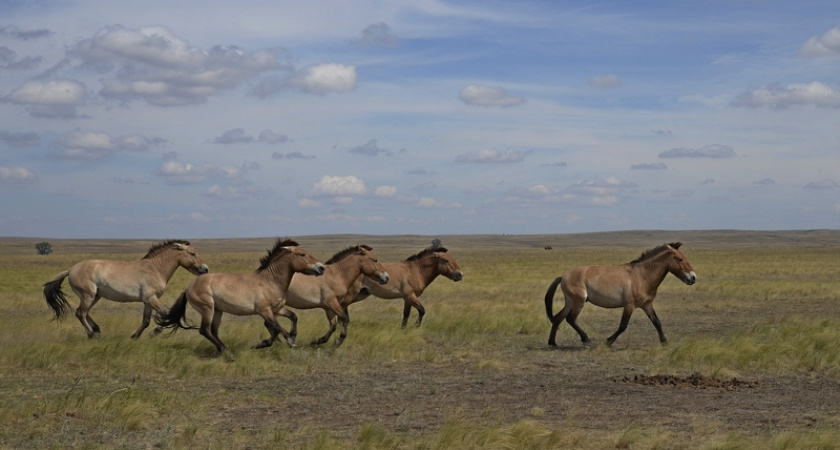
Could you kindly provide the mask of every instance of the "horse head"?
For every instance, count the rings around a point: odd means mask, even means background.
[[[438,273],[456,282],[463,280],[463,272],[454,258],[444,250],[442,251],[437,251],[433,254],[436,261],[436,267]]]
[[[178,260],[179,265],[190,272],[196,275],[204,274],[209,272],[209,267],[196,252],[189,242],[183,241],[181,242],[173,242],[173,248],[179,251]]]
[[[305,249],[299,246],[284,247],[292,253],[292,266],[295,272],[299,272],[307,275],[322,276],[325,272],[325,266]]]
[[[668,249],[671,254],[671,258],[669,262],[668,269],[669,271],[688,285],[692,285],[696,283],[697,277],[691,264],[683,253],[678,248],[683,244],[680,242],[667,244]]]
[[[357,245],[358,253],[361,258],[360,270],[362,274],[373,279],[377,280],[379,284],[383,285],[389,282],[390,277],[379,261],[377,256],[372,250],[372,248],[366,245]]]

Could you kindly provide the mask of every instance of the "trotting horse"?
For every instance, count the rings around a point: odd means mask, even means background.
[[[315,278],[296,276],[292,279],[285,306],[300,309],[324,308],[330,325],[326,334],[312,342],[315,346],[326,343],[337,328],[337,320],[341,321],[342,329],[335,341],[336,347],[341,345],[347,335],[349,316],[346,307],[342,306],[341,301],[347,294],[353,284],[360,276],[375,277],[380,285],[389,282],[389,274],[385,271],[370,247],[366,245],[356,245],[348,248],[337,253],[327,261],[324,277]],[[292,320],[292,334],[296,335],[297,319],[295,313],[287,309],[280,314]]]
[[[586,301],[598,306],[608,308],[624,308],[619,329],[607,339],[607,345],[611,346],[620,334],[624,332],[635,308],[641,308],[647,315],[655,327],[661,343],[667,342],[659,320],[653,308],[653,301],[659,286],[669,272],[673,274],[687,285],[692,285],[698,280],[691,264],[682,252],[678,250],[682,243],[677,242],[662,245],[646,251],[637,259],[627,264],[615,266],[582,266],[574,268],[552,282],[545,296],[546,313],[552,324],[548,344],[552,347],[557,347],[556,336],[559,325],[565,320],[579,334],[584,345],[590,345],[589,337],[575,322]],[[557,314],[553,315],[553,299],[558,285],[560,285],[565,297],[565,307]]]
[[[58,274],[51,280],[43,285],[43,292],[47,303],[54,313],[56,321],[61,319],[70,311],[70,306],[61,287],[64,279],[68,277],[70,287],[81,300],[75,314],[90,338],[101,336],[100,328],[89,314],[89,310],[102,298],[120,302],[144,302],[143,323],[131,337],[137,339],[149,325],[153,309],[160,315],[166,314],[166,310],[159,301],[170,279],[179,266],[197,275],[207,273],[209,269],[197,254],[189,242],[184,240],[168,240],[151,247],[143,259],[131,262],[104,260],[85,260]]]
[[[224,352],[226,347],[217,334],[223,313],[238,315],[260,315],[264,320],[264,324],[271,336],[257,344],[256,348],[271,347],[279,333],[283,335],[289,345],[294,347],[294,338],[279,325],[276,318],[285,303],[288,288],[294,274],[298,272],[308,275],[323,275],[325,266],[293,240],[277,240],[273,248],[260,261],[260,266],[255,272],[245,273],[212,273],[194,279],[180,296],[167,314],[158,320],[158,325],[163,328],[195,328],[185,323],[186,306],[188,302],[201,316],[200,334],[214,344],[220,353]]]
[[[426,311],[420,301],[420,297],[426,288],[436,279],[438,275],[442,275],[456,282],[463,280],[463,273],[456,261],[448,252],[447,248],[439,247],[429,247],[403,261],[382,264],[390,277],[390,281],[384,285],[372,283],[370,279],[365,277],[360,277],[354,287],[354,295],[349,300],[348,305],[365,299],[371,295],[385,299],[393,299],[402,298],[405,302],[401,327],[406,327],[413,306],[419,314],[416,325],[420,326]]]

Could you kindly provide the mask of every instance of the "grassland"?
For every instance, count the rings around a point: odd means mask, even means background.
[[[322,310],[299,311],[300,348],[251,349],[267,333],[258,317],[224,317],[220,332],[231,352],[219,358],[213,346],[193,330],[129,340],[140,321],[141,305],[102,301],[91,311],[102,328],[102,339],[89,340],[74,317],[54,323],[41,294],[41,284],[74,263],[87,258],[138,259],[155,240],[113,241],[0,238],[0,445],[4,448],[297,448],[313,449],[588,448],[772,448],[840,448],[840,231],[819,230],[807,232],[665,231],[527,236],[438,236],[466,273],[462,283],[439,278],[422,296],[427,313],[422,327],[399,328],[403,302],[372,298],[352,306],[349,335],[342,347],[306,345],[327,327]],[[579,264],[621,264],[660,243],[681,240],[700,281],[689,287],[670,276],[661,287],[655,305],[671,344],[662,347],[645,314],[637,314],[614,346],[584,350],[570,327],[561,327],[555,352],[546,347],[549,326],[541,303],[548,283],[566,269]],[[323,260],[351,244],[371,244],[382,260],[400,260],[424,248],[434,236],[342,236],[294,237]],[[192,241],[213,272],[252,271],[273,239],[196,240]],[[578,321],[594,340],[601,341],[618,327],[619,311],[586,306]],[[179,269],[162,301],[170,305],[192,276]],[[36,256],[34,244],[43,240],[51,242],[54,254]],[[687,384],[698,377],[712,383]],[[65,284],[72,305],[78,303]]]

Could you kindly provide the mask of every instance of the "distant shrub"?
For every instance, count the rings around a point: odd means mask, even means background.
[[[35,247],[39,255],[47,255],[51,253],[52,251],[52,247],[50,243],[48,242],[41,242],[37,244],[36,243]]]

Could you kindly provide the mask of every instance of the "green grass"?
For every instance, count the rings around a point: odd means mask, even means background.
[[[465,271],[464,282],[437,279],[422,298],[427,311],[422,328],[414,327],[415,310],[406,329],[400,329],[403,301],[372,298],[352,306],[349,334],[343,347],[307,345],[328,329],[323,310],[299,311],[299,349],[290,349],[281,341],[270,349],[255,350],[251,347],[268,334],[259,318],[225,316],[219,333],[231,351],[220,358],[212,345],[193,329],[152,337],[149,330],[137,341],[128,338],[140,323],[142,306],[102,301],[91,311],[104,330],[102,339],[89,340],[74,316],[55,323],[43,299],[40,286],[58,272],[86,258],[137,259],[150,243],[121,243],[117,251],[95,241],[89,249],[75,241],[73,254],[54,241],[55,254],[44,257],[15,251],[0,260],[0,447],[59,448],[197,448],[293,447],[309,449],[415,449],[672,448],[741,449],[840,448],[840,432],[825,425],[735,432],[722,430],[717,423],[697,419],[691,429],[677,429],[658,423],[635,422],[623,427],[593,431],[576,420],[571,410],[566,421],[551,420],[545,404],[535,403],[526,419],[511,421],[502,413],[505,405],[492,405],[480,416],[457,410],[440,411],[445,420],[435,429],[411,430],[409,416],[363,422],[352,437],[332,430],[328,424],[289,427],[278,409],[278,399],[296,395],[283,389],[283,381],[334,374],[363,376],[386,367],[463,367],[493,376],[515,374],[521,366],[545,355],[548,326],[542,300],[549,282],[574,265],[626,263],[659,241],[637,245],[589,240],[586,247],[564,245],[564,237],[499,238],[455,237],[442,239]],[[640,311],[611,350],[602,345],[589,352],[549,353],[558,365],[590,358],[651,373],[703,374],[730,377],[817,376],[840,381],[840,243],[825,247],[822,236],[819,246],[771,245],[746,246],[730,241],[694,246],[687,239],[683,250],[693,263],[700,282],[687,287],[670,276],[662,286],[655,305],[671,344],[659,347],[653,327]],[[382,260],[403,259],[427,245],[427,238],[313,239],[298,239],[323,260],[350,244],[371,242]],[[233,240],[194,244],[213,271],[250,271],[272,241],[248,240],[250,251],[238,250]],[[620,311],[586,306],[578,321],[595,342],[601,342],[618,327]],[[219,420],[222,412],[247,406],[267,417],[235,424]],[[171,304],[193,276],[179,269],[162,301]],[[581,345],[575,332],[563,324],[557,339],[570,349]],[[346,393],[330,392],[319,401],[339,402]],[[78,302],[65,283],[64,289],[74,307]],[[541,242],[553,245],[554,251],[543,251]],[[838,415],[822,423],[840,424]],[[562,307],[562,298],[555,299],[555,311]],[[190,309],[188,316],[194,324],[198,319]]]

